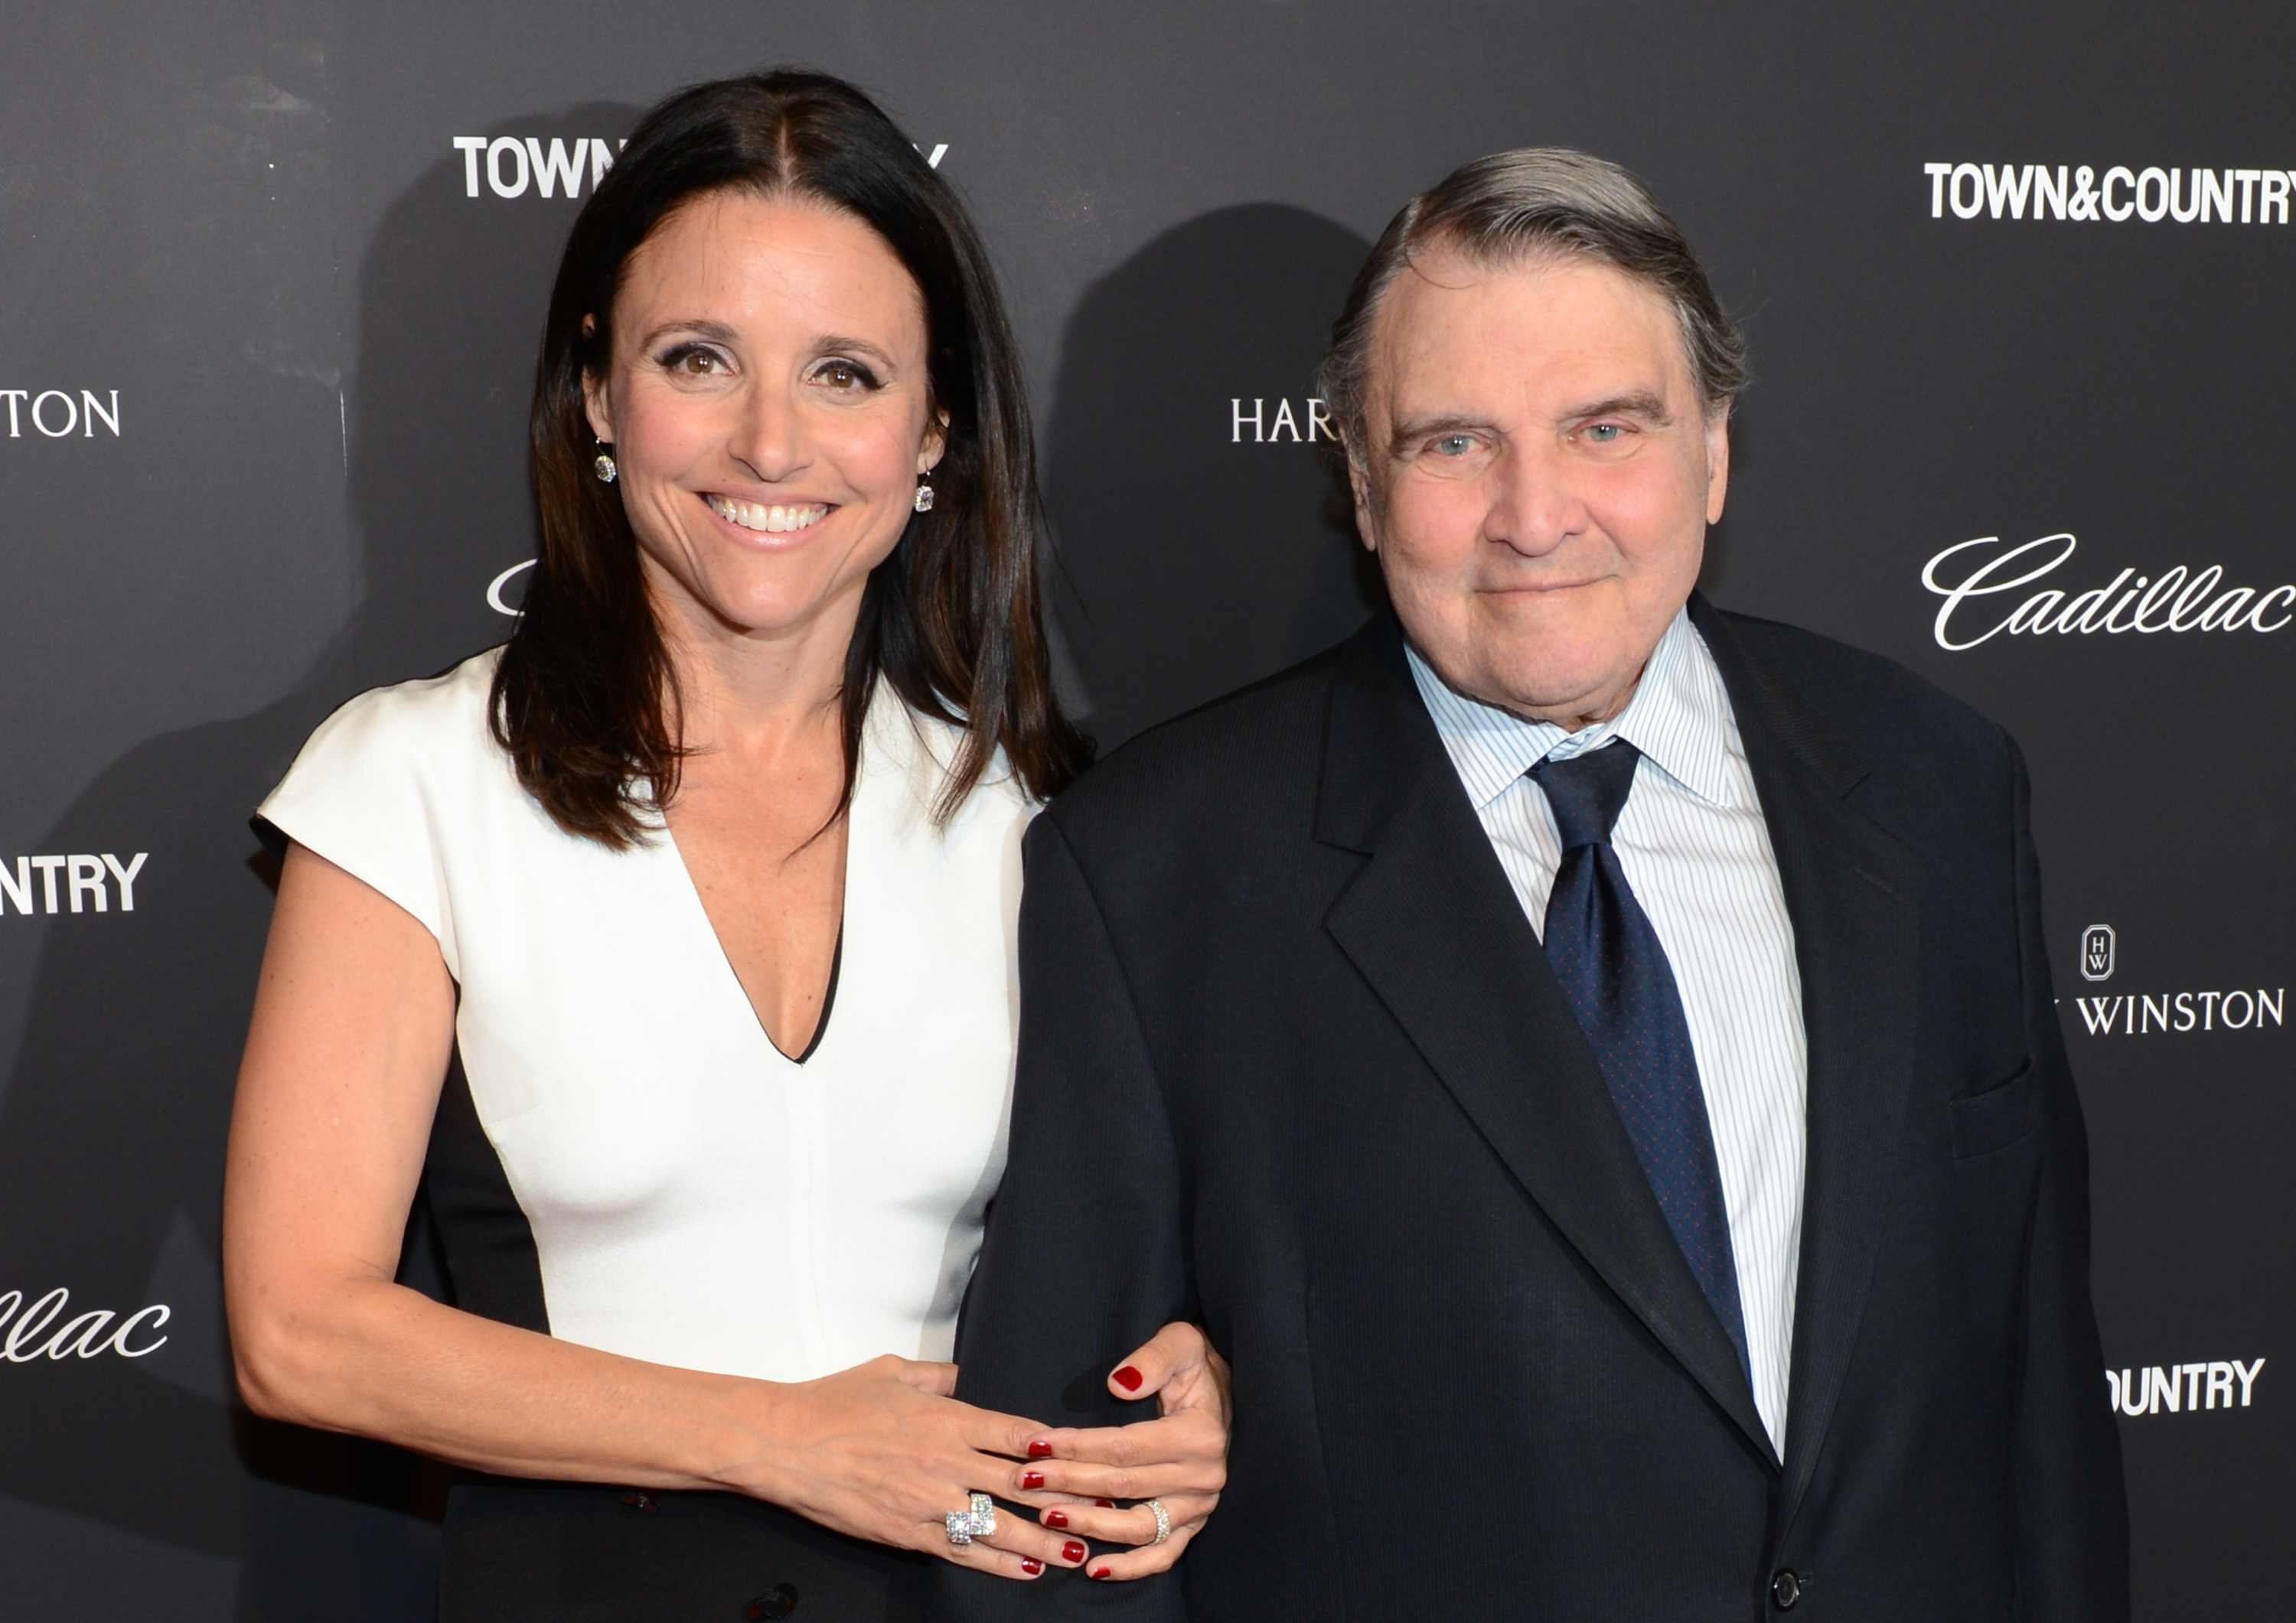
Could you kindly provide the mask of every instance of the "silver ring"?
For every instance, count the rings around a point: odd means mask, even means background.
[[[996,1528],[996,1512],[991,1495],[980,1492],[970,1493],[968,1509],[946,1513],[944,1520],[948,1542],[954,1545],[970,1545],[974,1539],[993,1537]]]
[[[1156,1522],[1157,1531],[1153,1545],[1160,1545],[1168,1541],[1171,1531],[1171,1526],[1168,1512],[1159,1499],[1152,1498],[1145,1502],[1145,1507],[1151,1511]]]

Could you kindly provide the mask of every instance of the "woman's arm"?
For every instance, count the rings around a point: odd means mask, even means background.
[[[239,1082],[228,1152],[223,1242],[226,1300],[241,1388],[251,1407],[266,1416],[384,1439],[461,1464],[509,1475],[741,1492],[781,1504],[836,1529],[1013,1578],[1082,1561],[1081,1542],[1016,1516],[1001,1517],[993,1539],[949,1545],[941,1519],[976,1489],[1043,1506],[1059,1496],[1021,1488],[1029,1445],[1050,1435],[1029,1422],[952,1401],[955,1369],[888,1357],[814,1382],[784,1384],[676,1369],[613,1355],[463,1314],[393,1283],[454,1037],[455,991],[434,939],[417,921],[358,879],[298,846],[287,857]]]

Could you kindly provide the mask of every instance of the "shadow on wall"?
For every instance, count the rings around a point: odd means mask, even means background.
[[[1047,448],[1047,491],[1057,561],[1054,602],[1081,688],[1086,724],[1104,751],[1149,725],[1301,660],[1352,632],[1382,596],[1374,566],[1356,540],[1343,480],[1334,471],[1314,379],[1331,324],[1370,245],[1340,225],[1287,205],[1253,204],[1208,213],[1159,237],[1087,291],[1067,328]]]
[[[432,1617],[441,1469],[390,1448],[256,1420],[233,1393],[217,1266],[224,1145],[233,1089],[276,877],[248,830],[247,816],[324,715],[365,687],[431,673],[502,638],[509,621],[486,605],[488,582],[533,550],[524,466],[527,402],[549,285],[575,206],[564,201],[467,199],[460,159],[449,154],[385,211],[362,266],[357,368],[348,405],[349,501],[363,572],[359,606],[295,691],[257,715],[153,738],[106,770],[36,849],[149,854],[129,914],[49,920],[24,1042],[0,1105],[0,1291],[70,1289],[71,1313],[168,1304],[167,1343],[147,1355],[0,1365],[0,1558],[12,1617],[164,1616],[181,1623],[230,1619],[411,1619]],[[627,129],[635,109],[591,105],[502,127],[509,134]],[[402,1275],[435,1290],[436,1266],[417,1242]],[[266,476],[332,480],[334,468],[271,470]]]

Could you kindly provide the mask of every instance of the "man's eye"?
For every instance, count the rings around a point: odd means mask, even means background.
[[[1439,455],[1454,458],[1466,455],[1474,448],[1472,437],[1463,434],[1442,436],[1432,442],[1432,447]]]
[[[1582,431],[1587,439],[1598,445],[1612,444],[1622,438],[1625,430],[1622,425],[1612,423],[1597,423],[1590,426]]]

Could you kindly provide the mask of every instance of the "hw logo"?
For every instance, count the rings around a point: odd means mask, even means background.
[[[2115,971],[2117,954],[2117,941],[2114,928],[2106,924],[2095,924],[2086,930],[2081,937],[2080,971],[2085,980],[2101,982],[2109,980]]]

